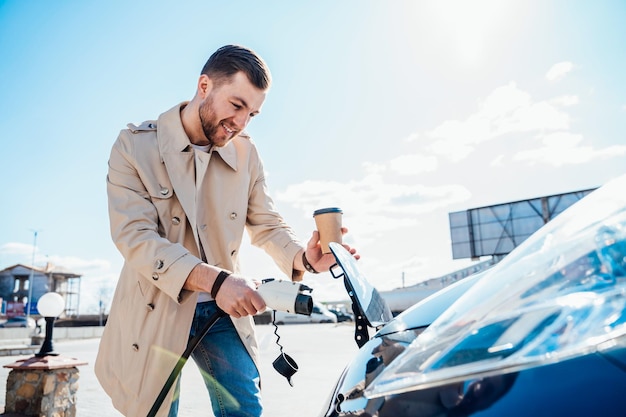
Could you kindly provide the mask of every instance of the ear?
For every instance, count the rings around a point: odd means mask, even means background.
[[[198,94],[201,98],[205,98],[212,89],[213,87],[213,83],[211,79],[205,74],[203,74],[199,77],[197,89],[198,89]]]

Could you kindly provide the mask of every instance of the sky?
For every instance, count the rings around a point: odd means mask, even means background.
[[[271,68],[273,84],[261,112],[247,127],[263,158],[270,189],[279,211],[305,243],[314,229],[313,210],[324,207],[342,207],[344,224],[349,230],[344,241],[359,250],[361,268],[371,282],[382,291],[413,284],[468,266],[471,260],[452,260],[448,216],[449,212],[597,187],[626,172],[626,24],[626,2],[619,0],[419,1],[415,0],[217,1],[178,1],[0,0],[0,186],[5,190],[0,207],[0,270],[18,263],[43,267],[48,262],[82,275],[80,314],[97,312],[99,299],[108,307],[123,261],[109,235],[105,180],[110,149],[120,130],[128,123],[141,123],[192,97],[201,68],[211,53],[224,44],[241,44],[256,50]],[[286,279],[266,254],[246,242],[241,253],[242,273],[256,279]],[[342,284],[325,273],[305,276],[315,299],[332,300],[344,294]]]

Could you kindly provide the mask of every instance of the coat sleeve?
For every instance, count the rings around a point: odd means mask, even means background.
[[[107,179],[107,191],[111,236],[116,246],[121,253],[127,266],[133,269],[178,303],[183,301],[192,293],[182,289],[187,277],[191,271],[201,260],[191,254],[181,243],[173,243],[164,236],[164,231],[159,229],[159,211],[144,182],[151,171],[149,164],[161,165],[155,132],[135,134],[123,129],[112,148],[109,163]],[[137,150],[137,140],[152,141],[149,147],[142,143],[141,150]],[[141,151],[140,163],[137,155]]]
[[[279,268],[294,281],[299,281],[303,279],[304,272],[293,268],[295,256],[304,246],[298,239],[292,229],[287,225],[282,217],[278,212],[272,199],[269,194],[262,162],[256,151],[256,147],[253,146],[253,163],[250,167],[253,171],[252,177],[254,180],[250,185],[247,225],[252,244],[261,248],[272,257]]]

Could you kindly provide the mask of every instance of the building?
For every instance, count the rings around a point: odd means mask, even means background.
[[[495,257],[474,264],[467,267],[436,278],[432,278],[414,285],[380,292],[381,296],[389,306],[393,314],[396,315],[407,309],[416,303],[426,298],[451,284],[474,274],[485,271],[497,263],[499,259]]]
[[[48,292],[57,292],[64,298],[65,302],[64,312],[59,317],[72,317],[78,314],[80,294],[80,281],[81,275],[66,271],[49,263],[44,269],[17,264],[0,271],[0,298],[2,302],[2,312],[8,316],[26,315],[28,306],[28,299],[31,295],[33,302],[30,308],[30,314],[38,314],[36,308],[37,302],[41,296]]]

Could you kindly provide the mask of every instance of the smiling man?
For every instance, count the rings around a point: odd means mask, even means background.
[[[231,44],[218,49],[208,60],[199,77],[195,94],[191,101],[179,104],[153,120],[122,130],[111,151],[107,181],[111,235],[125,262],[118,283],[95,365],[97,377],[117,409],[127,416],[146,416],[188,342],[219,309],[228,314],[213,326],[191,355],[203,373],[215,416],[262,416],[258,365],[258,350],[252,316],[266,308],[265,303],[256,290],[257,281],[239,274],[239,249],[246,230],[252,243],[266,251],[286,275],[300,281],[305,272],[325,271],[336,262],[331,254],[322,255],[318,232],[314,231],[305,247],[277,211],[267,191],[263,166],[254,143],[243,131],[249,122],[260,111],[271,82],[269,70],[261,58],[249,49]],[[177,384],[168,395],[157,416],[176,416],[178,407]],[[355,250],[343,245],[354,255]]]
[[[251,119],[259,113],[266,95],[266,91],[251,84],[244,72],[238,72],[229,79],[217,78],[213,79],[207,74],[203,74],[199,82],[197,100],[194,100],[182,110],[182,120],[184,128],[192,143],[196,145],[212,145],[220,147],[225,146],[236,136],[241,132]]]

